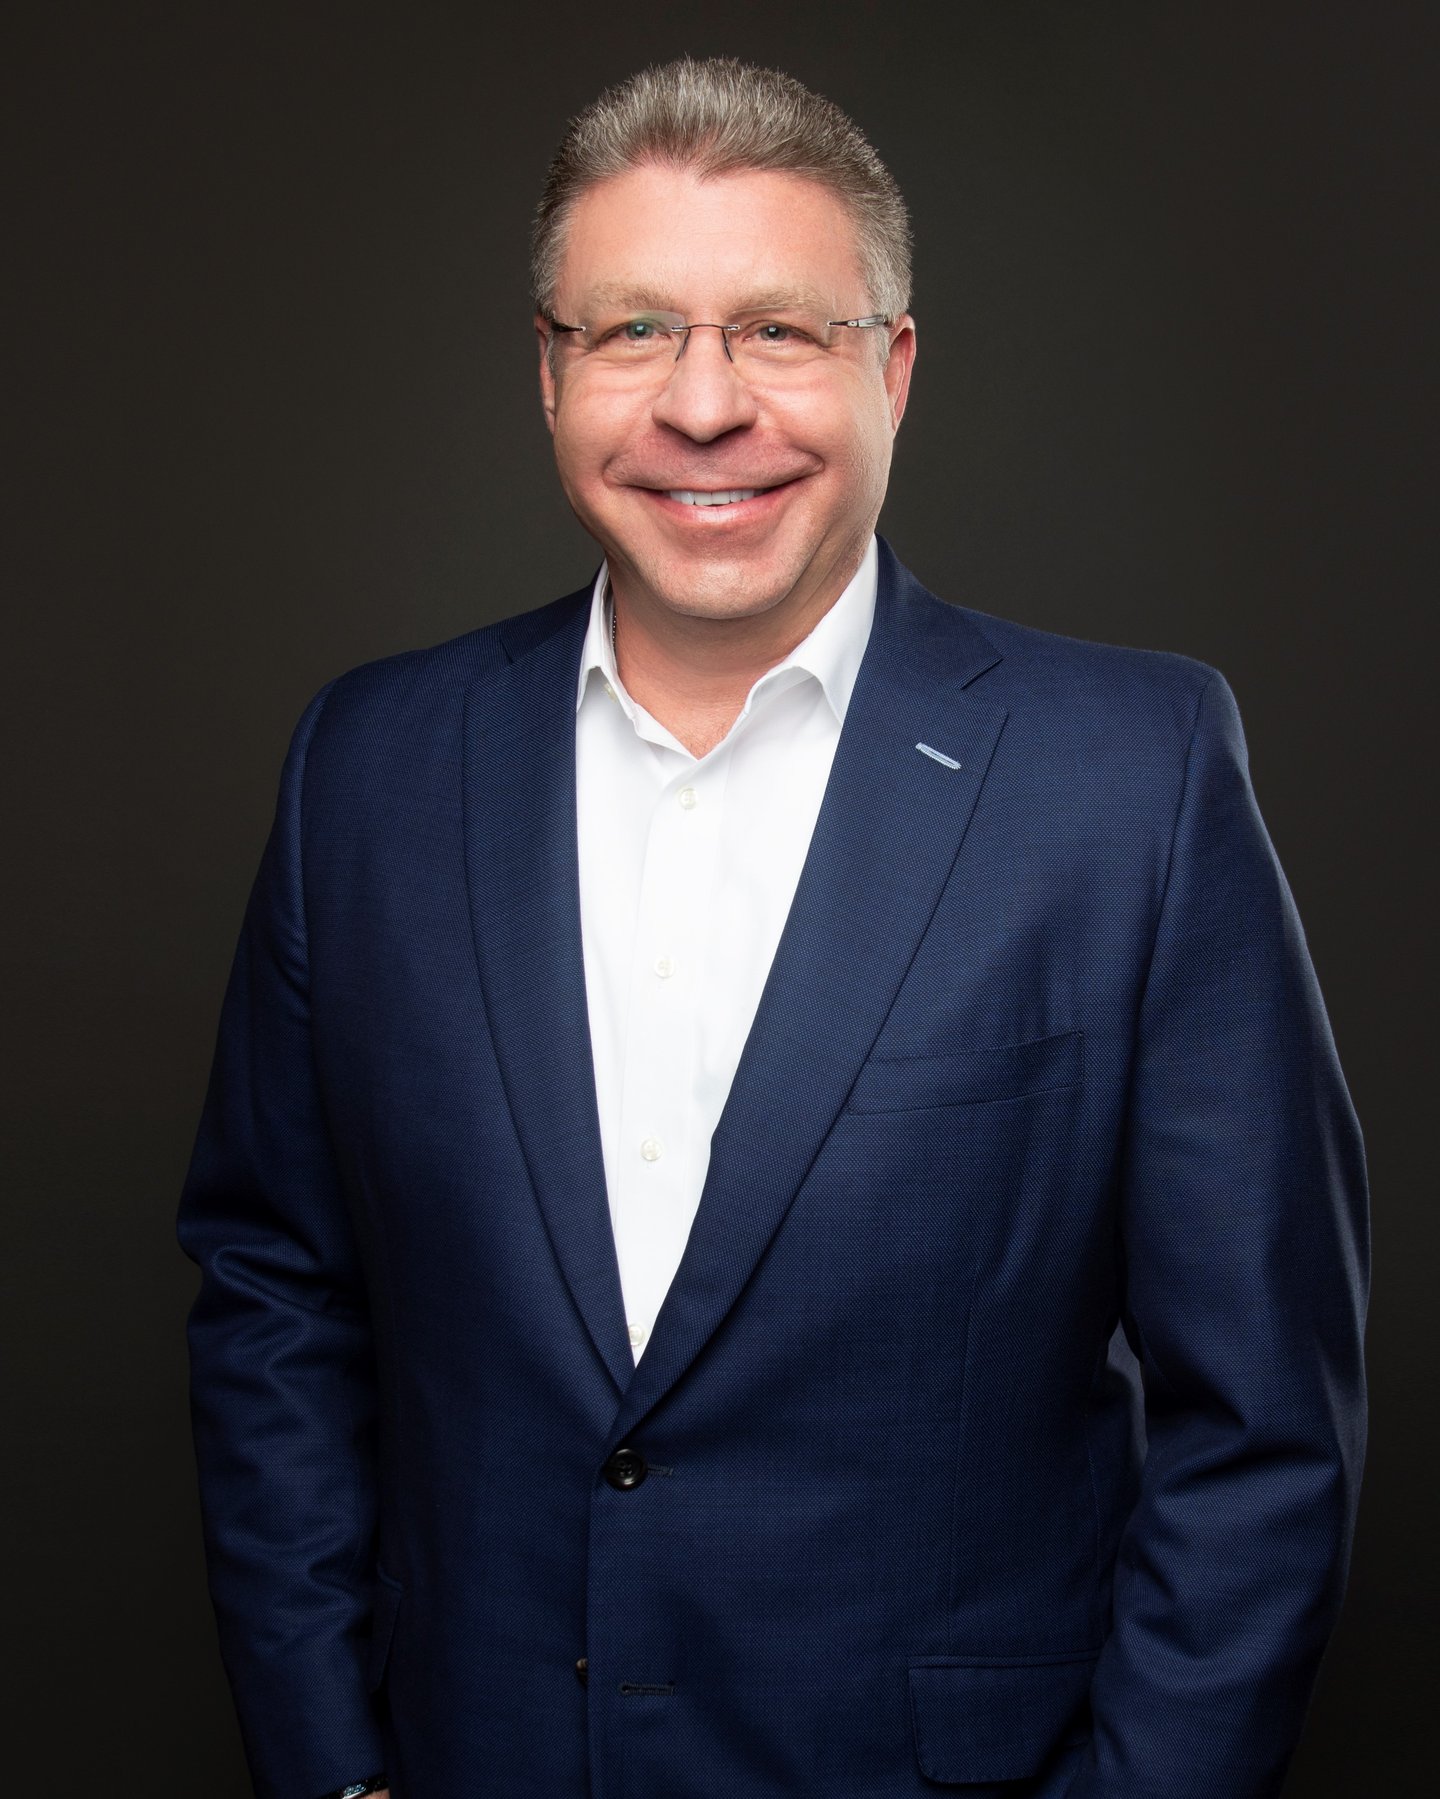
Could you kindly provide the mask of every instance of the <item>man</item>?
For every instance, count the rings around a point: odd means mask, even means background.
[[[604,97],[570,128],[541,207],[534,252],[542,398],[566,495],[606,557],[592,588],[454,642],[357,670],[322,691],[299,726],[239,951],[181,1225],[205,1278],[192,1320],[195,1411],[213,1589],[258,1793],[276,1799],[389,1788],[398,1798],[897,1799],[947,1786],[1004,1799],[1259,1799],[1278,1790],[1342,1588],[1364,1436],[1360,1336],[1366,1273],[1362,1150],[1292,904],[1252,800],[1235,706],[1220,675],[1187,659],[1074,642],[941,604],[872,537],[914,361],[905,213],[893,183],[853,124],[788,78],[719,61],[654,69]]]

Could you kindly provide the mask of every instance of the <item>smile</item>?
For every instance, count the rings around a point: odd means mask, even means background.
[[[681,504],[693,506],[720,506],[729,505],[755,498],[759,494],[772,490],[764,488],[723,490],[709,492],[698,490],[666,490],[666,497]]]

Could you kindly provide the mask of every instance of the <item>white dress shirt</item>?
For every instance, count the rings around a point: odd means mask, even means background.
[[[699,759],[624,691],[611,643],[607,567],[597,576],[578,683],[576,742],[580,898],[587,1001],[607,1189],[632,1350],[638,1362],[682,1255],[705,1182],[711,1144],[798,882],[874,616],[878,552],[873,538],[856,576],[802,644],[755,682],[726,737]]]

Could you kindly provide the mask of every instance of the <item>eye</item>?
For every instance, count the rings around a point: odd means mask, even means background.
[[[612,351],[638,352],[656,349],[671,341],[673,334],[666,322],[657,318],[643,315],[620,321],[602,329],[597,335],[596,346]]]
[[[740,340],[746,351],[762,356],[787,359],[812,353],[820,347],[816,335],[804,324],[793,319],[759,319],[745,327]]]

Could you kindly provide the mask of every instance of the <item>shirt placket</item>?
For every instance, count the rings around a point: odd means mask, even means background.
[[[699,1031],[704,1016],[703,949],[709,931],[730,757],[722,751],[681,766],[662,787],[649,820],[629,981],[627,1037],[619,1135],[621,1264],[644,1271],[640,1280],[627,1283],[627,1318],[633,1350],[638,1360],[685,1245],[696,1204],[695,1080]]]

